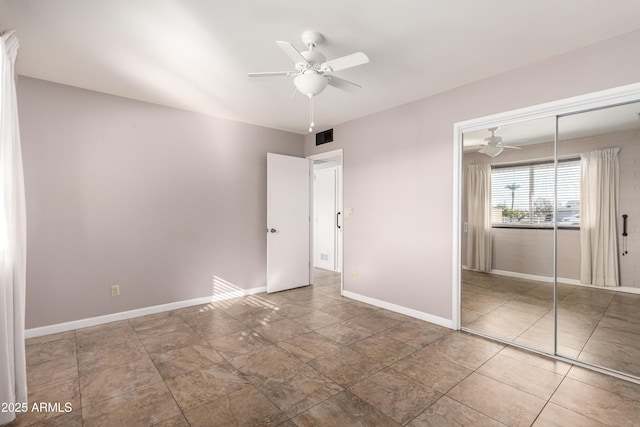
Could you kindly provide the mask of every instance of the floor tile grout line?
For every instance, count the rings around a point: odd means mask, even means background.
[[[574,381],[579,382],[584,385],[599,389],[600,390],[614,394],[622,400],[632,400],[636,402],[640,405],[640,397],[638,400],[632,399],[628,399],[624,396],[623,396],[616,392],[598,385],[590,383],[580,379],[568,376],[568,372],[566,379]],[[597,371],[593,371],[583,367],[575,365],[572,365],[572,369],[575,368],[584,369],[589,371],[594,374],[605,375],[610,378],[616,381],[622,381],[622,382],[636,385],[640,385],[640,384],[631,382],[625,380],[620,378],[614,377],[608,375]]]
[[[572,365],[572,367],[568,370],[563,379],[560,383],[556,388],[545,406],[550,403],[561,407],[571,412],[575,413],[584,417],[590,419],[599,423],[601,423],[600,421],[593,418],[589,415],[577,412],[570,408],[563,405],[559,402],[551,402],[551,400],[555,395],[566,379],[580,382],[583,384],[592,386],[601,390],[612,392],[609,390],[605,390],[603,389],[570,377],[568,376],[570,371],[577,365]]]
[[[409,376],[404,373],[393,368],[392,365],[413,354],[422,349],[415,349],[414,351],[400,359],[390,363],[382,368],[376,372],[371,374],[354,384],[349,387],[348,389],[351,393],[355,395],[351,390],[356,386],[361,383],[365,381],[374,375],[384,370],[391,369],[398,373],[403,377],[409,380],[425,387],[439,395],[438,399],[437,399],[429,405],[422,411],[412,419],[403,424],[399,423],[397,424],[407,425],[439,400],[446,394],[442,393],[428,385]],[[374,404],[367,401],[370,405],[382,412],[382,410],[377,408]],[[430,343],[430,344],[422,348],[424,348],[434,343]],[[366,399],[362,398],[361,399],[366,401]]]
[[[178,403],[170,388],[166,382],[165,378],[161,375],[157,366],[139,334],[134,325],[132,324],[129,318],[129,323],[134,332],[138,338],[147,356],[153,365],[164,386],[165,386],[176,406],[180,412],[180,413],[190,426],[190,424],[187,419],[182,408]],[[156,424],[166,421],[174,417],[172,417],[165,420],[160,421]]]
[[[468,406],[449,395],[449,391],[450,392],[473,374],[477,374],[494,381],[539,399],[545,401],[545,403],[534,419],[530,425],[533,425],[538,417],[546,406],[549,400],[546,400],[535,395],[520,389],[510,384],[508,384],[498,379],[489,376],[482,373],[478,371],[491,360],[501,353],[502,350],[508,346],[504,344],[502,349],[501,349],[470,373],[464,378],[455,385],[448,390],[444,395],[455,401],[496,421],[501,424],[505,424],[491,416],[480,411],[478,409],[472,408]],[[564,376],[563,378],[549,398],[553,395],[564,379]],[[519,362],[526,363],[526,362],[519,361]]]
[[[606,307],[603,311],[595,325],[581,349],[576,359],[580,359],[579,358],[585,350],[588,344],[596,330],[597,330],[600,323],[605,316],[606,312],[609,308],[610,307],[612,302],[615,298],[615,292],[614,290],[614,295],[610,300]]]
[[[155,384],[162,382],[166,385],[164,378],[160,374],[154,361],[152,357],[134,326],[131,322],[130,319],[126,319],[140,343],[145,353],[146,357],[148,357],[150,361],[153,365],[160,379],[161,380],[153,383],[147,384],[141,387],[137,387],[132,390],[127,391],[117,395],[111,396],[102,400],[89,405],[87,407],[96,405],[102,403],[106,402],[106,401],[146,387]],[[144,356],[129,362],[127,364],[136,362],[145,358]],[[104,368],[94,372],[98,372],[111,368]],[[170,389],[166,388],[170,391]],[[179,404],[178,407],[180,409]]]
[[[76,372],[77,378],[76,378],[78,389],[78,399],[80,403],[80,408],[72,408],[72,412],[79,411],[82,420],[82,405],[80,385],[78,351],[75,330],[72,330],[73,334],[73,339],[75,351],[76,365]],[[57,384],[66,380],[62,379],[61,380],[49,383],[43,384],[39,387],[34,387],[32,388],[37,389],[41,387],[45,387]],[[66,414],[61,413],[51,418],[46,421],[52,421]],[[42,422],[34,419],[33,422],[24,425],[27,427]],[[15,420],[8,424],[9,425],[19,421],[19,415]],[[30,402],[29,396],[27,396],[27,399],[30,405],[36,402]],[[55,340],[50,342],[54,342],[66,339],[62,338],[59,340]],[[34,345],[48,344],[49,342],[45,343],[37,344]],[[28,395],[31,388],[32,387],[28,387]],[[61,358],[49,360],[51,361],[61,359]],[[38,366],[39,364],[31,366]],[[50,362],[48,361],[43,363]]]
[[[453,397],[448,394],[455,386],[442,396],[448,398],[473,411],[477,412],[490,419],[497,422],[502,425],[507,425],[492,416],[484,413],[479,410],[469,406],[463,402]]]
[[[82,400],[82,393],[80,377],[80,357],[79,352],[77,335],[76,330],[73,330],[74,343],[75,347],[76,359],[77,381],[78,389],[78,396],[80,407],[82,424],[84,424],[84,406]]]
[[[553,397],[564,382],[568,375],[571,370],[575,365],[571,365],[570,367],[565,373],[562,377],[562,379],[555,388],[546,401],[545,404],[536,417],[532,423],[532,425],[534,424],[549,404],[555,404],[555,403],[551,401]],[[575,413],[577,413],[574,411],[570,411]],[[580,414],[578,415],[582,415],[584,414]],[[565,408],[568,409],[570,408]]]

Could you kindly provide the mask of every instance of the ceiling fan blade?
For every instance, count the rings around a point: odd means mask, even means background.
[[[342,70],[360,65],[365,64],[369,62],[369,58],[365,54],[361,52],[357,52],[352,54],[328,61],[321,65],[320,69],[325,72],[329,72]]]
[[[504,148],[515,149],[521,149],[521,147],[512,146],[506,145],[501,145],[500,147]]]
[[[248,73],[246,74],[250,77],[264,77],[283,76],[291,76],[297,74],[295,71],[282,71],[280,72],[260,72]]]
[[[306,59],[302,55],[295,47],[294,45],[288,42],[284,41],[276,41],[277,45],[296,63],[303,63],[307,65],[310,65]]]
[[[326,76],[330,79],[328,84],[339,89],[344,90],[351,93],[356,93],[362,86],[346,80],[333,76]]]

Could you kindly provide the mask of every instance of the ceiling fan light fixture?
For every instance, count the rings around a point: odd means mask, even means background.
[[[492,158],[494,158],[503,152],[503,147],[493,145],[489,145],[489,146],[484,147],[481,152],[486,155]]]
[[[313,71],[308,71],[303,74],[298,76],[294,78],[294,84],[298,91],[308,97],[314,96],[319,94],[325,89],[329,82],[327,78]]]

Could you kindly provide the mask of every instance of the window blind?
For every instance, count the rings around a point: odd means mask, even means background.
[[[545,226],[552,226],[554,216],[554,189],[555,175],[553,162],[546,162],[520,165],[493,167],[492,172],[492,186],[491,190],[492,208],[492,221],[493,225],[506,224],[511,224]],[[558,185],[557,194],[557,210],[556,221],[562,225],[573,226],[579,226],[580,186],[580,162],[578,158],[559,162],[557,170]]]

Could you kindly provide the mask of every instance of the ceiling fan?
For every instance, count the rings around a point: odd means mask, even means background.
[[[497,156],[502,153],[505,148],[514,149],[520,149],[520,147],[505,145],[500,136],[495,136],[495,131],[499,128],[497,127],[487,128],[491,132],[491,136],[484,139],[482,146],[478,152],[482,153],[492,158]]]
[[[314,124],[313,117],[313,97],[319,94],[329,85],[352,93],[362,88],[358,84],[336,77],[332,73],[368,63],[369,59],[364,53],[358,52],[335,59],[327,61],[325,56],[314,49],[324,40],[322,34],[312,31],[307,31],[302,34],[302,41],[307,46],[307,50],[301,52],[291,43],[283,41],[276,41],[277,45],[295,62],[295,70],[289,71],[247,73],[249,77],[270,77],[277,76],[294,77],[293,81],[296,89],[293,93],[299,92],[308,97],[310,101],[310,121],[309,132],[312,132]]]

